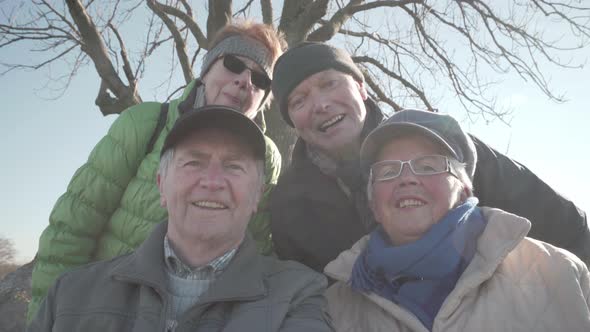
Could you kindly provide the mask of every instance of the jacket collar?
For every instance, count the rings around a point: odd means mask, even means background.
[[[184,88],[183,94],[180,99],[182,101],[178,105],[179,114],[182,114],[192,109],[194,104],[197,93],[197,89],[202,85],[201,79],[195,79]]]
[[[355,262],[358,257],[367,246],[370,234],[364,236],[358,241],[349,249],[344,251],[338,255],[339,256],[325,266],[324,273],[328,276],[338,281],[347,282],[349,281],[353,268]]]
[[[486,228],[479,238],[475,255],[459,279],[455,288],[449,296],[439,312],[438,316],[444,319],[453,313],[459,305],[464,296],[482,283],[491,278],[494,273],[510,252],[514,250],[527,235],[531,227],[530,221],[525,218],[497,209],[483,207],[482,211],[488,222]]]
[[[155,226],[153,230],[146,240],[132,253],[121,260],[112,270],[111,275],[116,279],[120,279],[134,283],[146,284],[162,292],[165,290],[166,281],[164,255],[163,245],[164,237],[167,231],[168,222],[164,222]]]
[[[268,292],[264,282],[267,276],[267,272],[264,268],[262,258],[258,253],[254,242],[248,233],[244,241],[238,250],[234,257],[225,270],[210,287],[209,291],[205,293],[200,302],[214,302],[226,299],[230,299],[234,300],[239,299],[252,299],[266,296]]]
[[[267,292],[264,281],[266,274],[260,257],[257,253],[255,244],[248,233],[234,257],[227,267],[211,285],[209,289],[198,302],[215,302],[230,299],[234,300],[255,298],[265,296]],[[157,225],[149,236],[136,251],[122,259],[113,269],[111,275],[116,279],[123,280],[133,283],[146,285],[154,288],[163,295],[166,287],[166,281],[163,243],[167,228],[167,221]]]

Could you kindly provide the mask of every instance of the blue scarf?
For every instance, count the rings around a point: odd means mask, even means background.
[[[400,246],[393,246],[384,230],[380,226],[372,232],[367,246],[357,259],[354,265],[350,282],[353,289],[363,292],[373,292],[409,310],[431,331],[434,320],[442,304],[471,260],[476,250],[477,240],[484,229],[486,224],[480,209],[477,207],[478,199],[471,196],[462,204],[451,210],[420,239],[412,243]]]

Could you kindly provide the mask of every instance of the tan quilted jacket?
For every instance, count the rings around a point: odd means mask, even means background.
[[[497,209],[483,208],[484,215],[488,223],[478,242],[475,256],[443,304],[434,321],[433,331],[590,331],[590,274],[584,263],[571,253],[543,242],[525,237],[531,227],[528,220]],[[411,312],[375,294],[363,294],[352,291],[347,284],[355,260],[367,243],[367,235],[350,249],[342,253],[325,268],[327,276],[340,280],[327,290],[330,312],[338,331],[428,331]]]

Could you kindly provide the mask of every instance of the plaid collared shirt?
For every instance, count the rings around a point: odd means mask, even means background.
[[[164,254],[166,266],[168,270],[171,274],[180,278],[192,280],[208,280],[213,281],[227,266],[235,254],[238,249],[235,248],[216,258],[203,266],[193,268],[182,262],[178,257],[170,245],[167,234],[164,239]]]

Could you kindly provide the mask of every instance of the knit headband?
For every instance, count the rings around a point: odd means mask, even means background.
[[[220,42],[210,50],[207,53],[204,57],[201,69],[200,77],[203,78],[215,61],[221,56],[228,54],[243,56],[250,59],[259,65],[272,80],[272,66],[273,64],[272,57],[267,47],[254,39],[239,35],[231,35]]]

